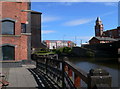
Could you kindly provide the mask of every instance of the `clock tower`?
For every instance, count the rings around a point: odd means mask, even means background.
[[[95,36],[102,36],[103,32],[103,25],[101,20],[100,17],[97,17],[95,28]]]

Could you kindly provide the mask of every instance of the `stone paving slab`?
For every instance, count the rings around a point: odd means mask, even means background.
[[[23,65],[22,67],[8,68],[2,68],[2,73],[6,74],[5,75],[5,79],[9,82],[9,85],[6,87],[27,87],[25,88],[30,87],[38,87],[38,86],[33,76],[29,71],[28,69],[31,68],[35,68],[35,65],[31,64],[29,65]]]

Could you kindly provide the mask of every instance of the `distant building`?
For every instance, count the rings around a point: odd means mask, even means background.
[[[120,39],[120,27],[117,27],[117,28],[104,31],[104,27],[100,18],[101,17],[97,17],[95,28],[95,36],[100,37],[108,37],[118,39]]]
[[[61,40],[44,40],[43,43],[46,44],[47,48],[50,49],[55,49],[65,47],[74,47],[76,45],[71,41],[67,41],[63,40],[65,41]]]
[[[108,30],[103,32],[103,36],[105,37],[109,37],[117,39],[120,39],[120,27],[118,27],[115,29]]]
[[[103,26],[101,19],[98,17],[97,18],[95,26],[95,36],[102,36],[104,27]]]
[[[110,43],[115,41],[119,41],[113,38],[107,37],[94,37],[88,41],[90,42],[88,43],[92,44],[105,43]]]
[[[24,2],[27,0],[22,0],[23,2],[15,2],[0,1],[0,4],[2,9],[0,9],[0,38],[1,42],[0,45],[0,49],[3,49],[1,50],[0,51],[0,60],[15,60],[13,61],[27,60],[31,58],[31,45],[33,49],[34,48],[40,47],[40,44],[38,47],[38,43],[39,45],[41,41],[41,14],[40,12],[36,12],[31,10],[31,3],[29,2]],[[35,42],[34,41],[34,40],[38,42],[37,43]],[[32,45],[31,42],[31,38],[32,40]]]
[[[95,26],[95,37],[94,37],[91,39],[89,41],[90,44],[103,43],[109,43],[115,41],[120,40],[120,27],[118,27],[114,29],[104,31],[104,27],[100,18],[101,17],[97,17],[96,23]]]

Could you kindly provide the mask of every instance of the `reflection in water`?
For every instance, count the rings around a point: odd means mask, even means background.
[[[119,83],[119,77],[120,79],[119,75],[120,73],[119,66],[119,62],[110,62],[110,60],[107,60],[106,62],[104,61],[105,62],[101,61],[94,62],[96,61],[92,62],[94,61],[88,62],[88,59],[85,59],[81,58],[83,59],[77,58],[75,59],[77,60],[73,59],[75,60],[71,59],[68,61],[70,61],[78,66],[83,70],[87,72],[89,72],[90,69],[99,68],[100,68],[104,69],[108,71],[112,77],[112,87],[118,87]],[[111,60],[117,60],[115,59],[117,58],[113,59]],[[84,82],[83,85],[84,87]],[[90,58],[89,60],[91,60]]]

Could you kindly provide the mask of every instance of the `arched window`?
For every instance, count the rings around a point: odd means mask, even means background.
[[[6,45],[2,46],[3,61],[4,60],[15,60],[15,47],[13,46],[7,45]]]
[[[8,34],[13,35],[14,33],[15,24],[14,21],[8,20],[3,20],[2,23],[2,34]]]

